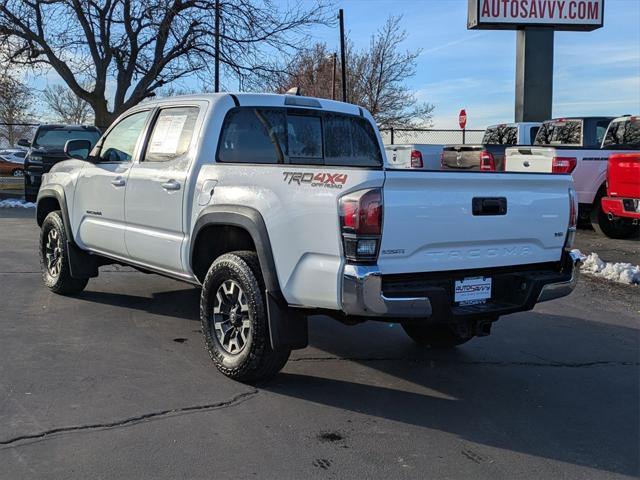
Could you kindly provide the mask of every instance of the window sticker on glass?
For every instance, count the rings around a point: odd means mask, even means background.
[[[187,119],[187,115],[165,115],[158,119],[154,131],[149,150],[150,154],[176,154],[179,144],[183,128]]]

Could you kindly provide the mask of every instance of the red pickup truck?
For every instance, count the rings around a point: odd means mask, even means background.
[[[637,237],[640,233],[640,153],[635,152],[631,153],[615,153],[610,155],[608,162],[607,195],[601,199],[601,212],[608,217],[609,222],[594,222],[604,234],[612,238],[622,238]]]

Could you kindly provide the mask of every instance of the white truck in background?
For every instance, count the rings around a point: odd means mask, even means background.
[[[382,142],[371,114],[358,106],[328,100],[288,95],[224,93],[145,101],[121,115],[92,148],[88,140],[68,140],[64,150],[71,159],[57,163],[44,176],[37,200],[36,219],[40,229],[40,258],[44,284],[54,293],[71,295],[82,291],[101,265],[117,263],[201,286],[200,317],[205,344],[215,366],[228,377],[249,382],[274,375],[285,365],[291,350],[307,346],[307,317],[324,314],[351,325],[368,319],[400,323],[411,338],[422,346],[450,348],[490,332],[491,325],[502,315],[532,309],[536,303],[568,295],[577,284],[579,255],[571,251],[578,208],[569,175],[463,172],[394,171],[385,166]]]
[[[544,122],[538,132],[533,146],[529,147],[517,146],[506,149],[506,172],[550,173],[571,174],[578,197],[580,218],[585,221],[599,222],[608,220],[601,210],[601,198],[606,196],[607,170],[609,155],[616,152],[638,151],[640,147],[640,139],[620,141],[613,134],[623,122],[636,121],[636,117],[625,116],[617,118],[613,117],[581,117],[554,119]]]
[[[386,166],[391,169],[439,170],[440,160],[444,145],[440,144],[394,144],[385,146],[385,152],[387,161]]]

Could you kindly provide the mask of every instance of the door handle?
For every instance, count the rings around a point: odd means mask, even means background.
[[[112,185],[118,187],[126,186],[125,185],[125,179],[121,177],[115,177],[111,182]]]
[[[180,185],[176,180],[172,179],[168,181],[161,184],[161,185],[165,190],[170,191],[175,191],[180,189]]]

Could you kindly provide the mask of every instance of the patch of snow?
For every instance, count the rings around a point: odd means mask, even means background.
[[[601,259],[597,253],[592,253],[587,256],[582,255],[583,259],[583,263],[580,270],[585,273],[612,281],[625,284],[640,284],[640,266],[629,263],[620,263],[606,262]]]
[[[35,208],[35,203],[30,202],[26,202],[20,199],[5,199],[0,201],[0,208]]]

